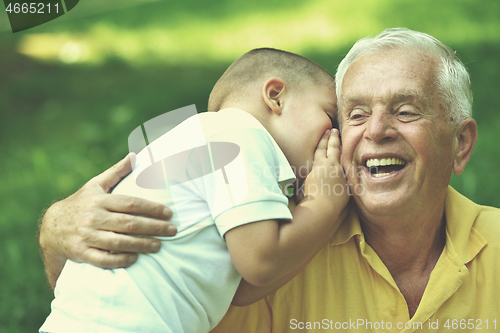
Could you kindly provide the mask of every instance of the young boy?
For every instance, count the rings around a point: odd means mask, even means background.
[[[320,66],[301,56],[283,51],[265,48],[250,51],[233,63],[215,85],[209,100],[209,112],[191,117],[150,144],[148,148],[138,154],[135,169],[143,172],[136,177],[129,175],[112,192],[140,196],[174,207],[173,221],[179,226],[176,237],[161,239],[164,243],[159,253],[140,255],[137,263],[126,269],[107,270],[68,261],[57,283],[51,312],[40,332],[208,332],[221,320],[234,297],[236,303],[244,303],[248,295],[259,298],[283,285],[302,269],[337,229],[339,217],[348,200],[347,188],[340,164],[340,146],[337,129],[332,130],[332,119],[336,119],[336,101],[333,77]],[[156,164],[156,170],[165,177],[151,177],[145,182],[141,175],[157,175],[147,166],[148,156],[159,150],[173,157]],[[290,213],[287,207],[288,199],[283,193],[292,183],[302,190],[303,198]],[[141,182],[148,183],[148,189],[141,188]],[[241,292],[236,293],[241,280]]]

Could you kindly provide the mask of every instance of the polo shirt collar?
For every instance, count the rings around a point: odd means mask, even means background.
[[[341,223],[337,231],[330,241],[330,245],[340,245],[345,243],[349,241],[354,235],[364,236],[361,227],[360,223],[359,218],[356,212],[353,203],[352,198],[349,203],[350,207],[347,215],[345,219]]]
[[[446,246],[457,254],[463,264],[467,264],[485,247],[487,242],[477,230],[473,226],[480,211],[480,206],[465,197],[449,186],[448,188],[445,207],[447,242]]]
[[[453,249],[460,258],[463,264],[470,262],[486,245],[486,240],[482,237],[478,231],[472,227],[480,211],[480,206],[465,197],[449,186],[447,192],[445,207],[447,242],[446,246]],[[364,236],[360,223],[359,218],[351,202],[350,207],[347,217],[342,222],[338,230],[330,242],[330,245],[340,245],[349,241],[354,235]]]
[[[466,264],[472,260],[486,245],[486,241],[473,226],[480,212],[480,207],[460,194],[449,186],[447,192],[445,205],[446,227],[446,245],[431,275],[420,305],[412,320],[424,322],[434,314],[437,310],[462,284],[468,274]],[[364,241],[364,237],[358,216],[352,204],[351,204],[349,212],[331,241],[330,245],[341,245],[348,242],[352,238],[358,234],[357,240],[362,254],[373,269],[398,291],[399,289],[386,267],[371,248]]]

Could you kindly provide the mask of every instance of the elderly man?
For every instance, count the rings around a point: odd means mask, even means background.
[[[460,175],[468,161],[477,138],[476,122],[470,117],[472,100],[467,72],[458,58],[447,46],[425,34],[405,29],[389,29],[374,38],[363,39],[357,42],[339,66],[337,74],[337,91],[343,148],[343,163],[354,198],[349,214],[331,240],[298,275],[277,291],[264,290],[250,293],[236,303],[246,304],[272,293],[253,305],[241,308],[232,307],[214,332],[287,332],[299,329],[314,331],[327,329],[360,332],[376,330],[412,332],[418,330],[441,332],[454,329],[498,331],[500,327],[500,279],[500,269],[497,263],[500,252],[500,210],[476,205],[448,186],[452,172]],[[89,205],[90,199],[81,201],[84,206],[77,209],[70,207],[76,199],[61,202],[49,210],[42,226],[41,245],[52,281],[57,277],[61,261],[67,257],[78,260],[90,258],[74,256],[75,251],[55,242],[47,233],[60,231],[61,225],[54,222],[68,212],[104,212],[117,203],[102,205],[108,198],[98,186],[88,186],[76,194],[77,198],[106,198]],[[123,265],[119,260],[134,259],[133,255],[125,254],[114,262],[113,257],[99,252],[94,262],[101,260],[101,266]],[[154,241],[147,239],[133,245],[119,244],[130,239],[116,239],[118,243],[111,249],[132,250],[152,245]],[[68,239],[78,234],[70,223],[62,235]],[[135,211],[147,212],[146,202],[136,201]],[[112,186],[114,180],[110,174],[100,176],[99,180]],[[152,232],[131,227],[141,220],[133,218],[127,225],[133,231]],[[101,229],[123,231],[116,222]],[[99,248],[109,248],[105,241],[98,241]],[[97,219],[87,219],[93,229]],[[166,234],[168,225],[164,224],[161,231]],[[114,220],[108,212],[104,220]],[[150,221],[149,225],[160,226],[159,222]]]

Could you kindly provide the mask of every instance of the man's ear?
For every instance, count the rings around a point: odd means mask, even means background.
[[[267,79],[263,85],[262,90],[262,96],[264,101],[271,111],[277,115],[281,114],[284,102],[284,97],[286,90],[286,86],[284,80],[278,77],[272,77]]]
[[[457,144],[455,154],[453,168],[454,173],[458,175],[462,173],[470,157],[474,147],[477,140],[477,125],[474,119],[468,118],[460,123],[457,130],[455,139]]]

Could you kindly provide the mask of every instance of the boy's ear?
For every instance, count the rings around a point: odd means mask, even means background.
[[[281,114],[284,102],[284,98],[286,87],[284,80],[278,77],[272,77],[267,79],[264,84],[262,88],[262,96],[264,101],[271,111],[279,116]]]
[[[458,125],[458,129],[456,135],[457,144],[455,154],[453,168],[454,173],[458,175],[462,173],[471,155],[473,149],[477,140],[477,125],[474,119],[470,118],[463,121]]]

